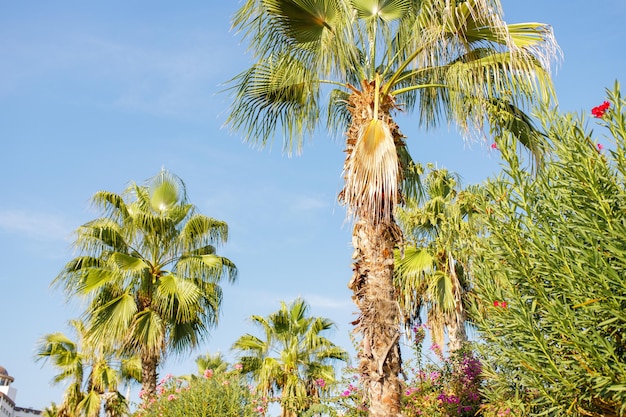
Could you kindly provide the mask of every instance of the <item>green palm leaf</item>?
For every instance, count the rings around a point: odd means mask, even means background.
[[[82,413],[86,417],[95,417],[99,416],[100,412],[101,404],[101,399],[99,394],[95,390],[91,390],[84,397],[78,406]]]
[[[201,291],[192,281],[184,279],[172,274],[162,276],[159,280],[158,285],[154,298],[155,306],[164,317],[175,322],[190,322],[198,316],[197,308],[201,295]]]
[[[149,265],[142,259],[122,253],[116,252],[111,255],[110,260],[115,266],[121,270],[131,272],[139,272],[144,270],[149,269]]]
[[[103,304],[90,313],[90,318],[93,324],[90,330],[91,338],[92,336],[97,344],[107,339],[112,340],[123,340],[133,319],[137,313],[137,306],[133,297],[130,293],[126,292],[122,294],[104,302]]]
[[[165,331],[164,320],[160,317],[158,313],[150,309],[145,309],[133,315],[133,320],[130,327],[131,342],[134,348],[143,350],[147,352],[156,353],[161,353],[165,346]]]
[[[324,30],[332,30],[331,26],[336,14],[336,10],[332,1],[283,0],[269,0],[264,2],[268,12],[277,18],[275,20],[285,36],[294,40],[299,44],[304,44],[318,42],[322,36]]]
[[[412,9],[414,2],[409,0],[350,0],[351,4],[357,12],[358,17],[366,20],[381,19],[387,22],[402,18],[408,11]]]

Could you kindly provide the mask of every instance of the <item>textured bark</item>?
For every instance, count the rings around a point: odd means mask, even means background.
[[[395,288],[393,284],[393,271],[394,263],[393,252],[398,236],[399,229],[394,223],[373,225],[362,219],[355,223],[353,238],[354,253],[353,276],[349,286],[354,291],[353,300],[361,312],[354,329],[361,335],[361,340],[358,355],[361,378],[369,400],[369,415],[373,417],[392,417],[401,415],[401,383],[398,376],[401,370],[401,361],[399,341],[399,311]]]
[[[159,356],[153,352],[143,350],[140,354],[141,358],[142,376],[142,389],[147,397],[152,397],[156,395],[156,387],[158,375],[157,374],[157,369],[159,361]]]

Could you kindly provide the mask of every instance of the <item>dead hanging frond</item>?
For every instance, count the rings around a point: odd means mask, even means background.
[[[393,208],[399,201],[399,163],[396,148],[390,126],[386,121],[378,119],[372,119],[360,126],[356,142],[352,151],[346,160],[344,176],[345,184],[342,195],[344,203],[348,206],[348,213],[363,218],[382,220],[391,218]]]
[[[352,122],[347,134],[346,160],[344,166],[344,187],[339,198],[347,207],[348,215],[371,220],[377,223],[391,219],[394,207],[400,201],[400,182],[402,178],[401,165],[398,154],[398,148],[404,145],[403,138],[389,112],[396,108],[393,96],[381,94],[381,82],[378,75],[375,80],[362,82],[362,89],[353,91],[349,99],[348,108],[352,116]]]

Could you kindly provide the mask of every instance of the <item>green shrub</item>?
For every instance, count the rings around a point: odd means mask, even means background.
[[[545,111],[539,116],[547,136],[548,153],[541,167],[534,172],[522,169],[523,163],[509,145],[499,144],[505,164],[503,176],[487,184],[490,203],[483,208],[488,215],[488,232],[481,250],[473,262],[476,302],[472,310],[472,318],[479,329],[487,384],[485,392],[491,404],[483,410],[486,415],[614,416],[626,416],[626,106],[616,82],[615,90],[608,92],[609,100],[592,111],[604,136],[599,138],[587,129],[584,117]]]
[[[157,397],[144,399],[134,417],[256,417],[264,415],[268,405],[256,399],[247,384],[245,379],[238,370],[227,372],[215,372],[211,370],[207,370],[202,377],[183,378],[175,378],[169,374],[157,385]]]

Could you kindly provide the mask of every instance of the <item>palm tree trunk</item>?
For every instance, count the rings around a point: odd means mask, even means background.
[[[157,373],[157,369],[159,361],[158,355],[143,348],[140,354],[141,357],[142,389],[146,398],[150,398],[156,396]]]
[[[394,257],[394,247],[402,233],[393,221],[375,223],[362,219],[356,221],[353,234],[354,255],[353,276],[348,287],[354,291],[353,300],[360,310],[360,315],[357,321],[355,330],[359,332],[362,337],[358,354],[361,378],[369,400],[369,417],[392,417],[401,416],[401,384],[398,376],[401,370],[401,361],[399,341],[399,312],[393,279]]]
[[[446,321],[446,325],[448,332],[448,351],[453,352],[461,348],[464,343],[467,342],[467,335],[465,329],[466,314],[463,307],[462,298],[462,289],[456,271],[453,257],[448,253],[450,275],[454,300],[454,311],[447,314]]]

